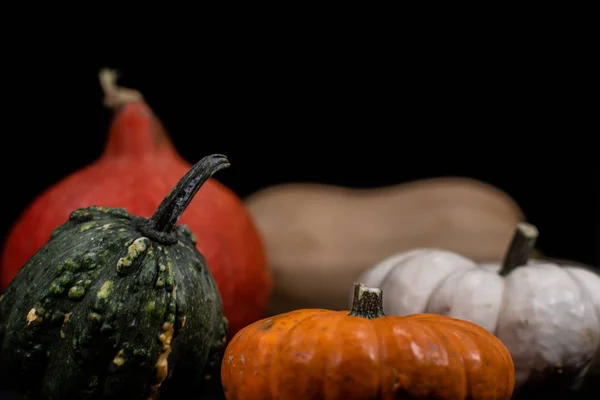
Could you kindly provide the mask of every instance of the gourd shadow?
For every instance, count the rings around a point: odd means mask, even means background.
[[[21,395],[17,392],[13,390],[8,390],[0,389],[0,400],[22,400],[24,399],[22,395]]]
[[[520,388],[515,390],[511,400],[526,400],[542,398],[546,400],[598,400],[600,391],[600,382],[597,376],[588,376],[583,380],[579,377],[580,373],[569,371],[561,371],[561,373],[544,374],[540,373],[530,377],[528,383]],[[579,386],[572,383],[580,381]]]
[[[195,399],[208,400],[226,400],[222,387],[221,383],[219,381],[215,381],[208,384],[204,385],[197,391],[189,391],[192,393],[199,393],[199,395],[194,397]],[[25,400],[25,398],[19,393],[17,391],[11,390],[0,389],[0,400]],[[166,397],[160,397],[159,400],[181,400],[186,398],[184,397],[179,397],[176,399],[170,399]]]

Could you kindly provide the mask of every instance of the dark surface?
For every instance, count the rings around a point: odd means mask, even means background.
[[[225,397],[220,387],[213,387],[208,390],[197,396],[193,396],[190,400],[225,400]],[[0,400],[25,400],[22,395],[17,392],[13,391],[9,391],[0,389]],[[177,399],[170,399],[173,400],[187,400],[187,398],[179,398]],[[160,400],[171,400],[165,397],[161,397]]]
[[[600,383],[597,376],[587,378],[582,380],[577,378],[577,374],[572,374],[567,371],[566,373],[556,374],[537,381],[533,377],[529,384],[515,391],[511,400],[531,400],[535,399],[556,400],[598,400],[600,397]]]
[[[23,400],[23,396],[21,395],[17,392],[13,390],[8,390],[0,389],[0,399],[5,400]]]

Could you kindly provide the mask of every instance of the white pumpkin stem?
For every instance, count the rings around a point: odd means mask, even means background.
[[[348,316],[355,316],[370,319],[374,319],[380,317],[385,316],[382,299],[383,293],[381,289],[377,288],[369,288],[361,283],[354,283],[354,293],[352,309]]]
[[[504,258],[501,270],[499,272],[500,276],[505,276],[518,267],[526,265],[535,246],[539,234],[538,230],[534,225],[523,222],[517,225],[514,235]]]
[[[104,93],[104,100],[103,102],[105,106],[111,109],[115,109],[126,104],[143,100],[142,94],[138,91],[133,89],[125,88],[118,86],[116,82],[118,77],[117,71],[112,69],[104,68],[99,71],[99,78],[101,87]]]

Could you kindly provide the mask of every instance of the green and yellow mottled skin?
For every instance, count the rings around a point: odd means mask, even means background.
[[[128,214],[126,210],[91,207],[74,211],[67,222],[55,230],[47,244],[26,263],[0,298],[0,383],[14,385],[31,399],[155,399],[184,398],[213,376],[218,379],[221,359],[224,350],[227,322],[223,315],[220,295],[203,256],[196,250],[194,237],[186,226],[175,226],[170,235],[171,241],[159,240],[146,229],[139,229],[147,219]]]

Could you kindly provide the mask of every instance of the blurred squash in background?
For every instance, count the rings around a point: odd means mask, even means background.
[[[474,179],[458,177],[442,177],[409,182],[383,188],[357,189],[314,183],[290,183],[267,187],[247,197],[245,203],[262,235],[273,276],[274,286],[269,311],[271,315],[299,308],[325,308],[337,310],[347,307],[347,290],[362,272],[377,262],[397,252],[420,247],[433,247],[459,253],[476,261],[500,260],[514,232],[515,225],[524,219],[523,213],[514,199],[496,187]]]

